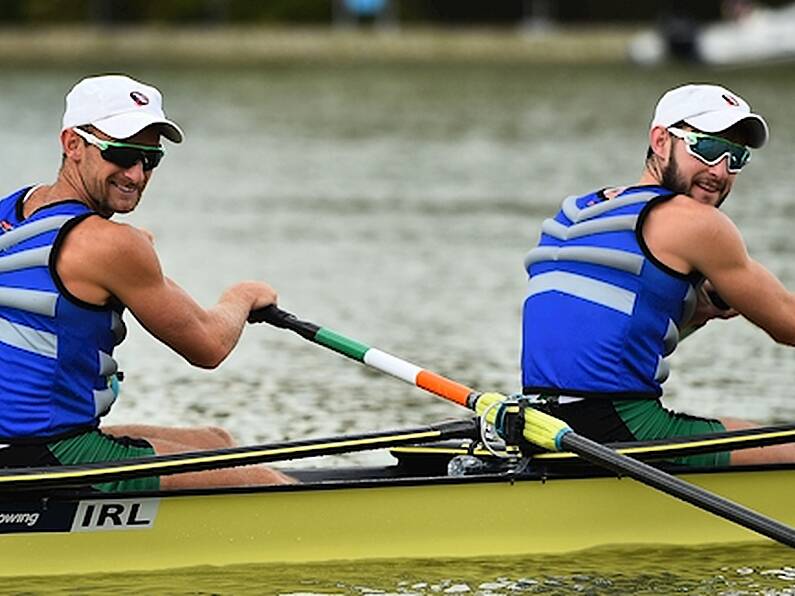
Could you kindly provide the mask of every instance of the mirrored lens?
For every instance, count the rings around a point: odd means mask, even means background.
[[[690,145],[691,150],[706,161],[710,163],[717,163],[724,155],[729,154],[729,167],[730,171],[739,171],[742,167],[746,165],[750,157],[750,151],[746,148],[712,137],[697,137],[696,142]]]
[[[157,167],[162,159],[163,151],[149,151],[128,147],[109,146],[101,151],[101,154],[104,159],[118,166],[126,169],[132,167],[140,161],[145,172]]]

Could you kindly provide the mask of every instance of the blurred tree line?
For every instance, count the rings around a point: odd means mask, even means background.
[[[0,23],[21,25],[87,23],[128,25],[133,24],[209,25],[218,24],[322,24],[334,21],[340,14],[362,10],[362,16],[375,16],[373,10],[388,12],[394,21],[403,23],[478,24],[506,25],[537,20],[566,23],[649,22],[671,13],[684,14],[698,21],[716,20],[721,16],[722,0],[639,2],[620,0],[372,0],[366,3],[361,0],[0,0]],[[764,5],[777,6],[788,4],[789,0],[768,0]]]

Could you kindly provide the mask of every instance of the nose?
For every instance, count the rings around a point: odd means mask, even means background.
[[[708,169],[710,173],[716,176],[731,175],[728,169],[729,167],[729,156],[725,155],[715,164],[711,165]]]
[[[124,176],[128,178],[132,182],[137,183],[142,181],[146,178],[146,173],[143,168],[143,164],[141,160],[137,160],[135,164],[128,168],[123,171]]]

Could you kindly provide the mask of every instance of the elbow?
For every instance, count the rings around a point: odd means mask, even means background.
[[[188,361],[192,366],[203,369],[210,370],[217,368],[221,362],[220,360],[206,360],[192,359],[188,359]]]
[[[795,329],[791,330],[784,330],[780,330],[768,331],[769,336],[777,343],[789,346],[795,346]]]
[[[213,351],[206,351],[183,355],[188,362],[193,366],[204,369],[211,370],[216,368],[224,361],[228,354],[228,351],[215,350]]]

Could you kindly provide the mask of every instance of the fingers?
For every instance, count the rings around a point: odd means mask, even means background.
[[[278,298],[278,294],[275,289],[265,282],[248,282],[249,288],[253,294],[253,299],[251,307],[251,310],[255,310],[272,304],[277,304]]]

